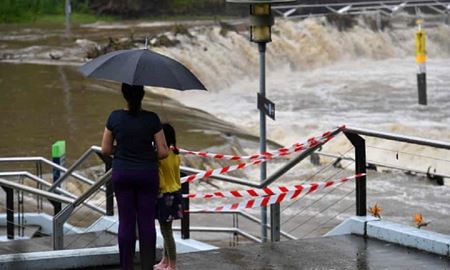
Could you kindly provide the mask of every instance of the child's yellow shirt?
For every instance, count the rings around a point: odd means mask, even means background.
[[[160,187],[159,189],[160,193],[171,193],[180,190],[181,186],[180,181],[180,157],[172,151],[170,151],[168,157],[164,159],[159,161],[159,177]]]

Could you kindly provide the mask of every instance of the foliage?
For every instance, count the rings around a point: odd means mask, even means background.
[[[65,1],[63,0],[0,0],[0,23],[23,22],[29,22],[35,21],[39,18],[43,16],[54,15],[64,15],[65,11]],[[73,1],[72,6],[72,10],[76,12],[85,13],[89,13],[88,0],[81,0],[77,1]]]
[[[228,3],[224,0],[71,0],[73,14],[84,14],[92,16],[97,15],[107,15],[118,16],[122,18],[138,18],[146,17],[160,18],[163,16],[183,16],[190,17],[194,16],[241,15],[247,14],[248,8],[241,5],[233,5]],[[50,16],[56,16],[55,21],[60,21],[59,16],[65,15],[65,0],[0,0],[0,23],[31,22],[39,21],[44,17],[47,22]]]

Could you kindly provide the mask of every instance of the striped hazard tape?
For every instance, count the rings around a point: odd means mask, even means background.
[[[357,174],[357,175],[350,177],[343,178],[335,181],[330,181],[319,183],[315,183],[307,185],[299,185],[298,188],[289,189],[289,191],[282,193],[272,195],[268,196],[261,196],[243,201],[225,205],[210,208],[200,209],[190,209],[189,212],[214,212],[229,211],[233,210],[255,208],[262,207],[274,204],[290,201],[297,199],[302,195],[306,195],[331,186],[337,183],[344,183],[350,180],[365,176],[365,174]]]
[[[224,168],[212,169],[180,178],[181,183],[190,182],[201,179],[209,177],[215,175],[225,174],[225,173],[249,167],[249,166],[258,165],[277,156],[285,156],[293,153],[293,151],[282,151],[278,150],[278,153],[273,155],[260,155],[258,159],[248,163],[241,163],[236,165],[228,166],[222,167]],[[320,144],[322,144],[330,140],[335,136],[331,135],[342,128],[340,128],[332,132],[326,132],[319,137],[321,138],[314,137],[310,138],[303,143],[298,144],[294,150],[294,152],[301,153]]]
[[[216,159],[235,160],[235,161],[242,160],[250,160],[274,158],[289,155],[293,153],[298,152],[305,149],[305,144],[314,144],[314,142],[319,142],[331,140],[334,136],[330,134],[332,134],[339,130],[345,129],[345,126],[339,126],[337,129],[325,132],[319,136],[309,138],[306,142],[301,143],[299,142],[294,144],[287,148],[283,147],[272,151],[245,156],[230,155],[209,153],[207,152],[202,152],[187,150],[179,148],[180,153],[186,155],[195,155],[203,157],[208,157]]]
[[[303,193],[307,194],[315,191],[316,190],[325,188],[331,186],[335,184],[346,182],[352,179],[361,177],[366,174],[359,174],[349,177],[345,177],[340,179],[317,183],[313,182],[308,184],[289,186],[267,187],[260,189],[235,190],[231,191],[221,191],[209,193],[183,194],[184,198],[198,199],[221,198],[244,198],[257,197],[278,195],[283,193],[294,192]]]

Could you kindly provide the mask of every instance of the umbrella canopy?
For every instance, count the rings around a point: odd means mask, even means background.
[[[103,55],[94,59],[80,67],[80,72],[85,76],[94,78],[117,81],[131,85],[139,85],[160,87],[181,90],[188,90],[192,89],[205,90],[207,89],[194,74],[181,63],[173,59],[147,49],[134,49],[132,50],[120,50]]]

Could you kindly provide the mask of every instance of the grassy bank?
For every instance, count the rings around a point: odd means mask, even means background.
[[[36,0],[32,1],[28,0],[0,0],[0,23],[28,23],[32,22],[57,23],[62,23],[65,19],[65,0]],[[72,13],[71,20],[74,22],[78,22],[82,23],[91,22],[99,20],[113,20],[113,17],[109,16],[96,16],[89,7],[89,1],[84,1],[72,1]]]
[[[72,0],[72,21],[81,23],[97,21],[97,20],[108,21],[122,19],[136,19],[152,17],[156,19],[165,17],[208,18],[219,16],[238,15],[241,8],[234,5],[227,4],[224,0],[120,0]],[[42,22],[51,22],[60,23],[64,21],[65,7],[65,0],[0,0],[0,23],[19,23]]]

